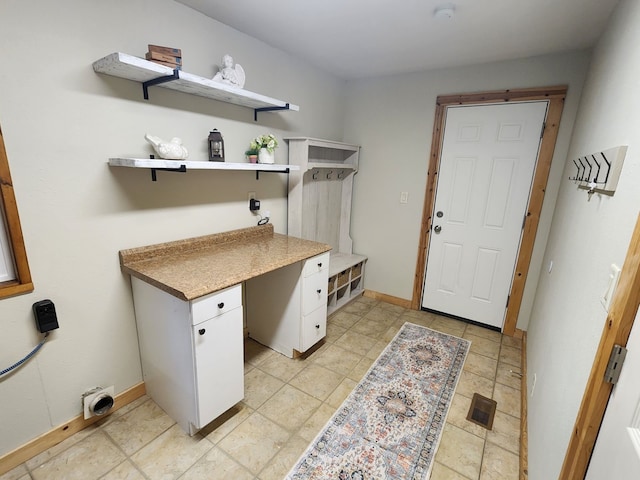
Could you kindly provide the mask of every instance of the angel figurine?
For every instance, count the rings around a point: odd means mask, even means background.
[[[245,81],[245,73],[241,65],[237,64],[234,65],[233,59],[230,54],[225,54],[222,59],[222,66],[213,78],[213,80],[232,85],[238,86],[239,88],[243,88]]]

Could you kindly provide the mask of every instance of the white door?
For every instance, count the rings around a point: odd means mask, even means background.
[[[540,140],[548,103],[539,102],[449,107],[446,112],[446,120],[433,215],[422,302],[422,307],[497,327],[502,327],[534,171],[537,160]]]
[[[614,386],[597,439],[585,479],[590,480],[612,479],[621,480],[637,480],[640,476],[640,383],[638,379],[640,375],[640,315],[636,314],[636,319],[627,343],[628,353],[620,375],[618,383]]]

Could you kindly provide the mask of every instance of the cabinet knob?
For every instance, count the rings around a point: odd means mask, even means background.
[[[222,309],[223,307],[224,309],[224,302],[220,302],[218,305],[218,308]]]
[[[321,294],[322,290],[321,289],[317,289],[317,293],[320,294]]]
[[[320,329],[320,325],[318,324],[314,326],[318,329]]]
[[[200,335],[204,335],[206,331],[203,327],[202,329],[198,329],[200,330],[198,331]]]
[[[322,266],[322,262],[319,262],[318,265],[319,268],[323,267]]]

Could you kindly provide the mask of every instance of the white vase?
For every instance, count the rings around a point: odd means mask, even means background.
[[[259,163],[268,164],[274,164],[274,152],[269,152],[267,148],[262,148],[259,150],[258,159]]]

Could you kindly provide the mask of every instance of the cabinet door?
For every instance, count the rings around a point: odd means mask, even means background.
[[[192,327],[195,358],[196,396],[196,409],[197,413],[196,428],[202,428],[244,398],[243,339],[243,323],[242,306],[232,310]]]

